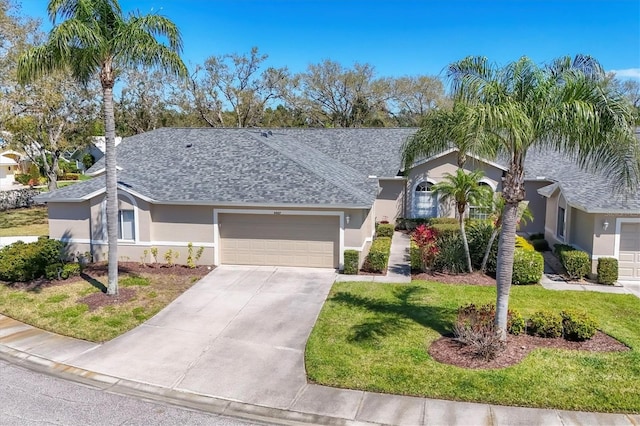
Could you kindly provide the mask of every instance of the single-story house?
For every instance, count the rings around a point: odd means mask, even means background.
[[[15,180],[15,175],[19,170],[19,158],[16,158],[17,152],[13,151],[5,151],[0,154],[0,190],[8,190],[13,189]]]
[[[372,241],[376,222],[406,217],[453,216],[454,212],[432,195],[431,186],[456,170],[456,153],[453,149],[418,162],[404,174],[400,162],[400,146],[417,130],[408,128],[346,129],[231,129],[163,128],[124,139],[117,149],[119,212],[119,256],[136,262],[147,257],[151,247],[158,247],[160,259],[166,251],[179,252],[178,262],[186,262],[188,244],[205,249],[200,263],[308,266],[342,268],[344,249],[358,249],[363,260]],[[531,151],[526,160],[526,198],[535,218],[520,230],[529,233],[544,233],[550,243],[563,242],[587,251],[594,258],[610,256],[619,258],[621,279],[640,279],[640,192],[625,196],[616,194],[606,177],[580,171],[571,160],[555,152]],[[91,252],[96,260],[106,257],[106,235],[104,219],[105,191],[104,178],[98,177],[40,196],[39,200],[49,204],[50,236],[70,242],[73,251]],[[505,163],[469,156],[465,168],[484,170],[483,183],[495,191],[501,191],[501,179],[506,169]],[[88,171],[99,176],[104,166],[102,159]],[[485,211],[471,206],[469,215],[481,218]]]

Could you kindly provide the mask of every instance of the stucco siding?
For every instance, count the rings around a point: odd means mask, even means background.
[[[549,185],[549,182],[529,181],[525,181],[525,200],[528,201],[528,207],[532,214],[533,219],[528,221],[526,224],[521,225],[520,231],[531,234],[538,233],[544,233],[546,220],[546,198],[538,194],[537,190],[545,186]]]
[[[405,184],[405,179],[399,178],[393,180],[389,179],[379,180],[380,189],[377,198],[376,197],[374,208],[376,216],[375,220],[378,222],[385,220],[395,224],[396,218],[403,216],[403,208]]]
[[[437,183],[442,182],[447,174],[455,174],[457,169],[457,154],[453,152],[419,165],[411,169],[407,177],[407,186],[406,209],[407,216],[411,217],[415,217],[415,188],[422,182]],[[496,191],[501,191],[501,184],[502,170],[492,165],[476,159],[472,157],[468,157],[464,167],[465,171],[483,170],[484,176],[481,181],[487,184]],[[451,205],[438,202],[438,217],[455,217],[455,210]]]
[[[594,221],[593,215],[577,209],[573,208],[571,210],[571,220],[570,243],[576,247],[592,255],[593,251]]]
[[[213,243],[214,238],[213,223],[213,208],[204,206],[151,205],[151,229],[150,236],[151,241],[172,242],[190,242],[195,243],[200,242]]]
[[[49,233],[50,238],[69,240],[67,239],[90,239],[90,229],[91,219],[90,221],[91,207],[89,202],[73,203],[53,203],[48,203]]]

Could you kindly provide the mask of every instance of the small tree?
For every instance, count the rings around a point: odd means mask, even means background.
[[[445,202],[452,201],[455,203],[468,269],[469,273],[473,271],[466,232],[464,223],[465,215],[468,205],[482,205],[487,203],[491,198],[491,192],[488,187],[479,184],[479,180],[483,177],[483,172],[479,170],[467,173],[462,169],[458,169],[454,175],[450,174],[445,174],[445,180],[434,185],[432,189],[434,193],[440,195]]]

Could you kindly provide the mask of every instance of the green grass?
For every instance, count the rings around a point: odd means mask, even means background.
[[[125,302],[104,306],[91,311],[87,303],[83,303],[83,298],[100,291],[98,287],[105,287],[106,277],[88,278],[75,277],[54,286],[37,288],[32,290],[16,289],[0,281],[0,313],[31,325],[60,334],[95,342],[102,342],[110,340],[135,327],[153,316],[192,285],[195,281],[190,276],[147,274],[136,275],[121,273],[119,281],[122,289],[130,289],[136,293]]]
[[[544,349],[533,350],[520,364],[503,369],[473,370],[437,363],[427,352],[431,342],[450,332],[458,306],[472,302],[476,304],[495,303],[495,287],[453,285],[415,281],[410,284],[335,283],[308,342],[306,352],[306,366],[309,378],[313,381],[325,385],[378,392],[497,404],[606,412],[640,412],[640,300],[632,295],[619,295],[589,292],[561,292],[546,290],[538,286],[514,286],[511,291],[510,308],[516,308],[525,318],[538,310],[548,309],[558,311],[569,308],[584,309],[596,318],[602,330],[631,347],[631,351],[616,353],[600,353]]]
[[[49,234],[47,207],[36,206],[36,207],[17,209],[5,211],[0,214],[0,236],[45,236]]]

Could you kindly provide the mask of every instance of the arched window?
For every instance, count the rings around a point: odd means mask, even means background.
[[[469,205],[469,219],[485,220],[489,219],[491,212],[491,208],[486,206],[475,206]],[[480,181],[482,182],[478,182],[479,186],[483,186],[490,189],[493,194],[494,190],[493,186],[486,182]]]
[[[437,198],[435,194],[432,190],[433,183],[426,181],[422,181],[416,186],[414,192],[413,217],[418,218],[437,217]]]

